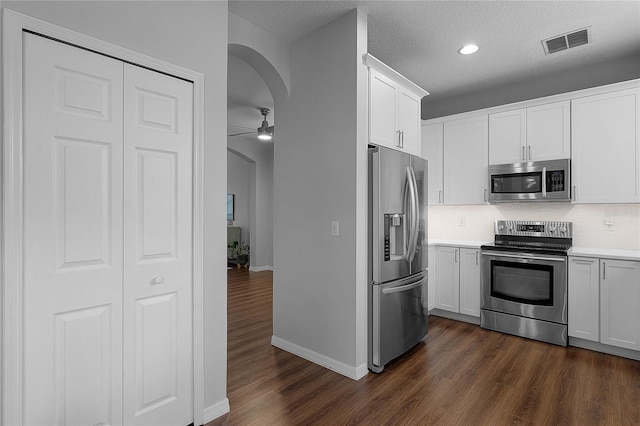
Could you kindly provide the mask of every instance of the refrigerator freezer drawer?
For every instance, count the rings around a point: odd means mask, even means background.
[[[403,279],[382,284],[371,284],[372,298],[372,352],[370,369],[374,372],[381,372],[385,364],[399,356],[412,347],[425,337],[427,333],[427,315],[423,312],[422,295],[422,286],[426,285],[427,279],[426,270]]]

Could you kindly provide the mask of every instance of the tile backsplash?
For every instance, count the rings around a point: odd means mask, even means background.
[[[519,204],[508,204],[457,206],[434,206],[428,208],[428,238],[434,239],[492,241],[494,237],[493,232],[493,224],[495,220],[570,221],[574,224],[573,246],[584,247],[635,250],[640,250],[640,204],[580,204],[558,203],[521,203]]]

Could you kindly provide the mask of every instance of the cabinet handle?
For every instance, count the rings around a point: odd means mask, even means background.
[[[573,186],[572,199],[574,201],[576,201],[576,187],[575,185]]]
[[[402,131],[400,132],[401,136],[401,148],[404,148],[404,131]]]
[[[397,135],[398,135],[397,139],[397,143],[396,147],[400,148],[401,147],[400,140],[401,135],[400,137],[401,131],[399,130],[397,130]]]
[[[438,203],[439,203],[443,202],[441,200],[442,192],[440,189],[438,192],[439,196],[438,199]]]
[[[483,194],[483,201],[486,202],[487,202],[487,190],[485,187]]]
[[[454,262],[457,263],[458,261],[458,250],[456,250],[458,249],[454,250]]]
[[[522,146],[522,160],[525,161],[526,159],[525,150],[525,146]]]
[[[530,162],[532,159],[531,146],[528,146],[528,158]]]
[[[605,280],[606,278],[606,262],[603,262],[603,274],[602,279]]]
[[[475,253],[475,257],[476,265],[478,265],[478,254],[479,254],[477,250]]]

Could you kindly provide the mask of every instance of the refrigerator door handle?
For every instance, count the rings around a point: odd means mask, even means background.
[[[409,226],[408,235],[407,232],[407,227],[404,228],[404,241],[405,249],[404,258],[408,261],[410,260],[411,244],[411,239],[413,223],[411,201],[413,197],[412,192],[410,174],[410,169],[408,166],[406,169],[406,176],[403,191],[403,208],[405,212],[405,217],[408,222]]]
[[[395,293],[406,291],[413,289],[422,285],[424,278],[423,279],[419,281],[414,283],[396,287],[386,288],[382,289],[382,293],[386,294]]]
[[[411,167],[407,167],[408,179],[410,181],[411,193],[411,215],[410,226],[411,232],[409,238],[409,249],[407,255],[407,260],[412,261],[416,251],[419,226],[419,212],[417,182],[414,171]]]

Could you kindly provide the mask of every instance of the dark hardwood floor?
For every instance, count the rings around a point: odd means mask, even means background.
[[[309,424],[332,425],[356,424],[373,425],[422,425],[426,424],[471,425],[531,424],[536,425],[640,425],[640,362],[572,347],[565,348],[485,330],[473,325],[431,316],[427,339],[403,356],[388,365],[382,374],[369,374],[359,381],[355,381],[271,346],[272,324],[272,272],[251,272],[233,269],[228,274],[228,396],[232,412],[206,425],[294,425]]]

